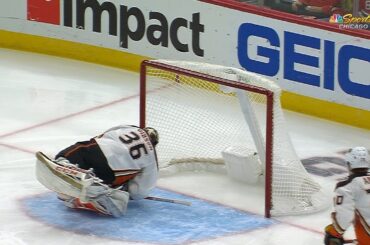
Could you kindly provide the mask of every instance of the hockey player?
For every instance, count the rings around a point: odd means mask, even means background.
[[[345,156],[350,172],[350,174],[347,179],[338,183],[335,190],[334,207],[335,210],[332,214],[332,223],[325,228],[325,245],[340,245],[344,243],[343,234],[348,227],[353,224],[357,239],[357,244],[362,245],[370,245],[370,183],[368,151],[365,147],[355,147]]]
[[[123,126],[113,127],[102,134],[87,141],[79,142],[63,150],[56,155],[55,160],[49,159],[46,155],[41,152],[36,153],[37,160],[36,165],[36,174],[39,181],[46,187],[58,193],[58,198],[62,200],[66,206],[73,208],[90,210],[115,217],[119,217],[125,213],[129,199],[141,199],[147,197],[150,191],[156,184],[158,173],[158,165],[155,147],[158,142],[158,134],[155,129],[148,127],[143,129],[135,126]]]

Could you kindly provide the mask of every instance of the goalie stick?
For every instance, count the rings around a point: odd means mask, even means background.
[[[344,242],[344,244],[357,244],[357,240],[355,239],[345,239]]]
[[[184,205],[187,206],[191,206],[191,202],[189,202],[181,200],[177,200],[164,198],[158,197],[149,196],[144,199],[156,201],[165,202],[171,203]]]

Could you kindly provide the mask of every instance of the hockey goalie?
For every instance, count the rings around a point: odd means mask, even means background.
[[[68,207],[78,209],[90,210],[101,214],[119,217],[126,213],[127,205],[130,198],[135,200],[146,198],[154,187],[156,183],[158,175],[158,167],[155,147],[158,142],[158,134],[156,130],[152,128],[141,128],[134,126],[121,125],[110,129],[102,134],[87,141],[78,142],[68,147],[57,154],[55,159],[51,159],[42,152],[36,152],[36,175],[39,182],[49,189],[57,193],[59,198]]]

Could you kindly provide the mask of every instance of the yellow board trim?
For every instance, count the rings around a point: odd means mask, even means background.
[[[140,71],[140,65],[143,60],[152,58],[116,50],[90,45],[57,39],[33,35],[0,30],[0,47],[19,50],[34,52],[78,60],[115,67],[136,72]],[[370,111],[355,108],[309,97],[285,91],[282,95],[282,104],[283,108],[305,114],[345,124],[370,130]]]
[[[68,58],[114,67],[132,71],[139,71],[141,62],[146,59],[150,59],[151,58],[116,50],[96,46],[79,43],[57,39],[33,35],[0,30],[0,47],[21,50]]]
[[[290,110],[308,115],[310,115],[329,120],[357,127],[366,129],[370,129],[370,111],[360,109],[327,101],[317,99],[285,91],[282,94],[282,107]]]

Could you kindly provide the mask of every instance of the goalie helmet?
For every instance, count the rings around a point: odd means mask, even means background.
[[[154,145],[152,146],[156,146],[158,144],[159,140],[159,136],[157,130],[156,130],[153,128],[149,127],[145,127],[144,130],[148,135],[152,144]]]
[[[366,148],[364,147],[353,147],[345,156],[346,161],[348,164],[350,169],[365,168],[369,168],[368,156],[368,152]]]

